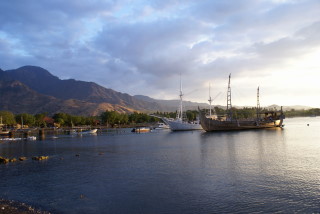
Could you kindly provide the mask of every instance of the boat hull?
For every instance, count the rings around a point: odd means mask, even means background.
[[[133,128],[131,132],[140,133],[146,133],[151,131],[152,130],[148,127],[135,127],[137,128]]]
[[[203,129],[208,132],[215,131],[226,131],[239,130],[260,129],[282,127],[283,119],[281,118],[276,120],[268,121],[260,121],[258,122],[254,120],[243,121],[245,120],[237,121],[238,120],[230,121],[220,121],[215,119],[207,118],[204,114],[203,112],[199,112],[200,116],[200,123]]]
[[[180,131],[197,130],[202,130],[202,128],[200,124],[198,123],[193,123],[183,122],[180,120],[174,120],[172,121],[164,118],[165,123],[169,125],[170,129],[173,131]]]
[[[153,128],[156,129],[170,129],[169,125],[163,123],[159,123],[157,127]]]

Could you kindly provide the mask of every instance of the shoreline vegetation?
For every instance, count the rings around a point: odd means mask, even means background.
[[[57,138],[57,136],[68,135],[81,135],[91,133],[90,130],[95,130],[94,132],[98,134],[103,134],[122,133],[127,131],[122,128],[148,127],[151,129],[157,128],[161,117],[171,118],[175,118],[177,112],[156,112],[152,114],[141,113],[135,112],[130,114],[120,113],[113,111],[106,111],[98,116],[79,116],[62,113],[57,113],[52,116],[47,115],[46,113],[33,115],[25,113],[15,115],[11,112],[7,111],[0,111],[0,142],[24,140],[43,140],[47,138]],[[285,111],[284,113],[287,118],[294,117],[313,117],[320,116],[320,108],[313,108],[315,109],[303,110],[295,110],[293,109]],[[255,107],[246,107],[239,109],[233,107],[233,119],[250,119],[255,118],[257,113]],[[193,121],[197,119],[198,115],[198,111],[192,110],[187,110],[186,115],[188,120]],[[218,115],[226,115],[226,110],[225,109],[214,107],[214,113]],[[271,109],[262,109],[260,112],[267,111]]]
[[[130,128],[141,125],[151,125],[161,121],[159,118],[152,116],[153,115],[160,117],[175,118],[177,112],[155,112],[152,114],[140,113],[136,112],[132,113],[121,113],[114,111],[106,111],[97,116],[88,116],[72,115],[65,113],[57,113],[53,115],[49,115],[46,113],[36,114],[34,115],[26,113],[19,114],[15,114],[9,111],[0,111],[0,130],[11,129],[34,128],[67,128],[82,127],[123,128]],[[314,108],[307,110],[297,110],[293,109],[284,111],[285,117],[305,117],[320,116],[320,108]],[[256,114],[256,107],[245,107],[243,108],[233,108],[233,115],[235,119],[254,118]],[[186,115],[188,120],[193,121],[197,119],[198,111],[194,110],[187,110]],[[214,107],[214,112],[218,115],[226,115],[226,110],[218,107]],[[262,112],[269,109],[262,109],[261,112]]]
[[[9,111],[0,111],[0,129],[13,128],[17,129],[34,127],[35,128],[48,128],[52,127],[59,128],[88,127],[94,127],[121,128],[125,127],[130,128],[138,125],[153,124],[162,121],[158,117],[176,118],[176,112],[156,112],[152,114],[140,113],[136,112],[132,113],[119,113],[115,111],[106,111],[97,116],[86,116],[72,115],[65,113],[57,113],[53,115],[49,115],[46,113],[36,114],[34,115],[26,113],[19,114],[15,114]],[[293,109],[284,111],[285,117],[305,117],[320,116],[320,108],[314,108],[307,110],[297,110]],[[256,107],[245,107],[243,108],[233,108],[234,115],[235,119],[254,118],[256,114]],[[193,110],[187,110],[186,115],[188,120],[192,121],[196,120],[199,111]],[[214,107],[214,112],[218,115],[226,115],[226,110],[218,107]],[[269,109],[261,109],[262,112]],[[157,117],[151,115],[153,115],[159,116]]]

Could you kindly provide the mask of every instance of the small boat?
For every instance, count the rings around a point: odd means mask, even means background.
[[[0,130],[0,135],[9,135],[9,131],[8,130],[4,131],[5,130]]]
[[[146,133],[151,131],[152,130],[148,127],[136,127],[132,129],[131,132],[140,133]]]
[[[37,140],[37,137],[33,136],[28,136],[30,137],[22,138],[0,138],[0,141],[17,141],[28,140],[33,141]]]
[[[96,134],[98,129],[91,129],[93,130],[83,131],[78,134]]]
[[[238,130],[259,129],[279,127],[283,127],[283,121],[285,117],[281,106],[281,111],[270,111],[262,112],[260,111],[259,94],[259,86],[257,92],[257,108],[256,118],[248,119],[235,119],[232,114],[231,95],[231,90],[230,83],[231,73],[229,76],[228,88],[227,101],[227,115],[225,116],[210,117],[206,116],[204,112],[199,109],[199,113],[200,117],[201,125],[204,130],[208,132],[215,131],[223,131]]]
[[[202,130],[202,128],[199,121],[188,121],[186,117],[186,113],[184,110],[183,105],[183,101],[182,97],[183,97],[181,80],[180,78],[180,105],[178,109],[177,114],[175,119],[163,118],[161,118],[165,123],[169,125],[170,129],[173,131],[178,131],[197,130]]]
[[[37,140],[37,137],[35,136],[31,136],[27,137],[27,140]]]
[[[170,126],[164,123],[158,123],[156,127],[154,128],[157,129],[170,129]]]

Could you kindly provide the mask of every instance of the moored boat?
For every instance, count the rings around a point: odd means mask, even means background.
[[[169,126],[172,131],[179,131],[196,130],[202,130],[202,128],[199,122],[200,121],[195,121],[189,122],[181,120],[183,119],[177,118],[174,120],[170,120],[167,118],[163,118],[163,119]]]
[[[186,117],[186,114],[183,107],[183,101],[182,97],[183,97],[181,80],[180,78],[180,96],[179,94],[180,100],[180,105],[178,109],[177,114],[175,119],[163,118],[162,119],[165,123],[169,125],[170,129],[173,131],[178,131],[197,130],[202,130],[202,128],[199,122],[200,121],[188,121]]]
[[[200,120],[201,125],[204,130],[208,132],[213,131],[221,131],[238,130],[255,129],[259,129],[279,127],[283,127],[283,121],[285,117],[281,106],[281,111],[272,110],[274,111],[268,111],[262,112],[260,111],[259,94],[259,87],[257,93],[257,114],[256,118],[250,119],[238,119],[234,118],[232,113],[231,96],[231,92],[230,81],[231,75],[229,75],[228,89],[227,102],[227,116],[208,117],[205,114],[205,112],[199,109]]]
[[[151,131],[150,127],[136,127],[132,129],[131,132],[139,133],[143,133],[150,132]]]
[[[78,134],[96,134],[98,129],[91,129],[93,130],[83,131]]]
[[[0,135],[9,135],[9,131],[7,130],[0,130]]]
[[[164,123],[158,123],[156,127],[154,128],[157,129],[170,129],[169,125],[168,125]]]
[[[29,137],[20,138],[22,137],[16,138],[10,138],[8,137],[4,138],[0,138],[0,142],[3,141],[17,141],[28,140],[33,141],[37,140],[37,137],[33,136],[27,136]]]

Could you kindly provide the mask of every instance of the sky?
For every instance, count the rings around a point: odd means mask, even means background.
[[[200,102],[208,102],[209,84],[211,85],[211,96],[215,105],[226,105],[228,77],[231,73],[232,105],[255,106],[257,101],[257,87],[260,87],[260,105],[303,105],[320,108],[320,0],[160,0],[17,0],[1,0],[0,5],[0,66],[2,70],[14,69],[26,65],[40,66],[61,79],[72,79],[95,82],[101,86],[132,95],[144,95],[159,99],[179,99],[180,77],[185,100]]]

